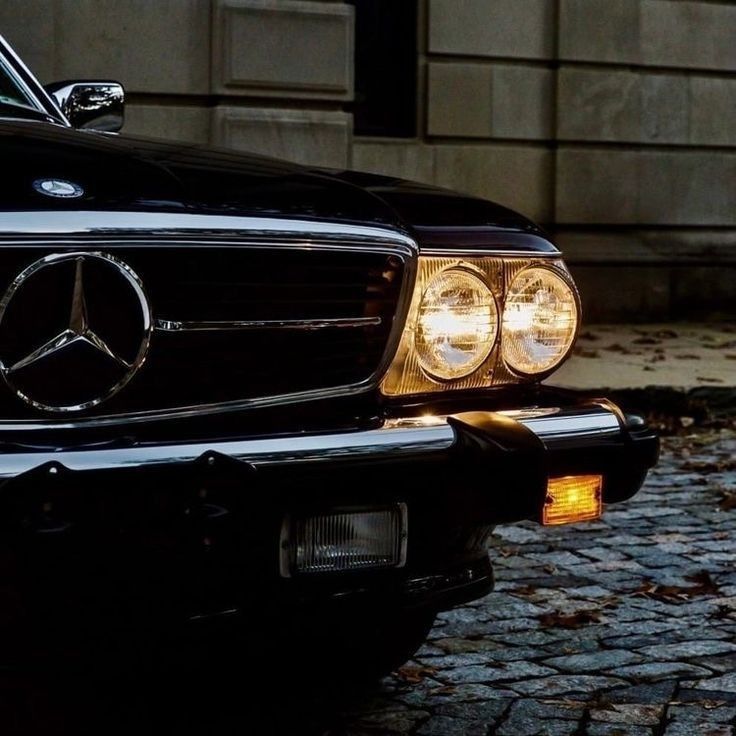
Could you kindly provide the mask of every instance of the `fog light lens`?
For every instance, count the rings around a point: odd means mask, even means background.
[[[343,511],[293,520],[289,523],[288,538],[284,550],[289,558],[285,567],[282,563],[282,572],[316,573],[321,572],[332,572],[401,566],[405,563],[407,530],[405,504],[397,504],[389,508],[354,511]]]
[[[543,509],[543,525],[556,525],[595,519],[601,516],[602,508],[602,475],[582,475],[548,479],[547,494]]]

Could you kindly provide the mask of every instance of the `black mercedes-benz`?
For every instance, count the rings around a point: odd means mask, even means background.
[[[526,520],[552,525],[596,519],[606,504],[631,498],[656,460],[658,439],[640,418],[625,414],[607,399],[590,399],[541,384],[570,355],[580,323],[580,298],[558,250],[539,228],[520,215],[485,200],[378,175],[312,169],[244,153],[120,136],[124,90],[113,82],[64,82],[43,88],[0,38],[0,601],[3,650],[23,657],[40,642],[88,642],[94,632],[195,630],[234,641],[261,619],[382,673],[401,662],[419,646],[438,611],[489,593],[494,582],[486,544],[495,524]]]

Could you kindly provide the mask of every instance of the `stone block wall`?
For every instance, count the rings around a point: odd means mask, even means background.
[[[580,284],[588,319],[650,319],[736,313],[736,4],[719,0],[418,0],[417,133],[413,138],[356,137],[350,105],[354,97],[354,7],[340,0],[4,0],[0,5],[0,29],[43,81],[77,77],[118,78],[129,92],[126,132],[253,150],[320,166],[357,168],[434,183],[494,199],[546,225],[564,251]]]
[[[352,134],[352,117],[344,111],[344,103],[353,98],[353,67],[354,9],[348,4],[327,0],[4,0],[0,5],[0,30],[43,82],[73,78],[112,78],[124,83],[128,98],[124,132],[256,151],[321,166],[345,167],[349,163]]]

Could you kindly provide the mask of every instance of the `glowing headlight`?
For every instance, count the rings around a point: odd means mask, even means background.
[[[457,379],[468,375],[477,370],[490,354],[496,339],[498,328],[498,312],[493,294],[482,279],[470,271],[460,268],[452,268],[441,272],[431,279],[420,301],[414,338],[417,359],[423,370],[432,377],[445,380]]]
[[[577,297],[572,286],[559,274],[547,268],[531,267],[518,273],[508,288],[503,315],[502,351],[505,362],[512,370],[522,374],[537,374],[551,370],[563,360],[573,344],[577,329],[579,314]]]

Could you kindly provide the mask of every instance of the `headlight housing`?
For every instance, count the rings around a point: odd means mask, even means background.
[[[505,363],[514,372],[525,375],[534,375],[548,372],[556,367],[567,355],[575,339],[579,322],[579,311],[577,295],[570,281],[553,269],[542,267],[530,267],[519,272],[509,286],[506,294],[503,315],[503,333],[502,352]]]
[[[451,380],[465,377],[476,371],[488,357],[495,344],[499,320],[498,310],[493,293],[480,274],[465,268],[452,267],[441,271],[431,278],[419,302],[414,341],[414,347],[419,365],[428,376],[441,380]]]
[[[474,389],[538,379],[553,371],[569,354],[576,335],[580,312],[577,291],[562,261],[556,258],[488,257],[453,258],[438,256],[421,256],[406,323],[397,351],[381,385],[383,395],[396,396],[460,389]]]

